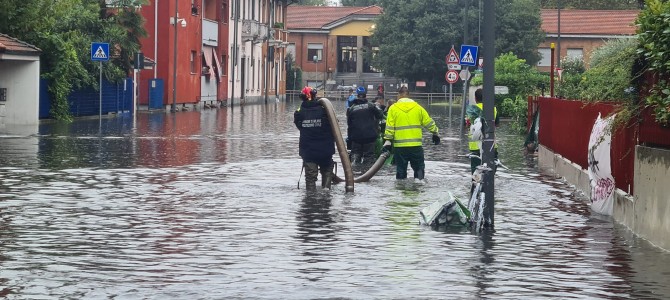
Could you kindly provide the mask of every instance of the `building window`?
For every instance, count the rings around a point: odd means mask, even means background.
[[[573,59],[581,61],[583,60],[583,49],[581,48],[568,48],[567,51],[567,58],[569,59]]]
[[[307,60],[307,61],[311,62],[315,62],[314,57],[316,56],[317,60],[320,61],[322,60],[323,44],[321,43],[308,43]]]
[[[542,67],[549,67],[551,63],[551,49],[549,48],[539,48],[538,51],[541,57],[537,64],[537,66]]]
[[[196,72],[196,51],[191,51],[190,58],[190,70],[191,74],[195,74]]]

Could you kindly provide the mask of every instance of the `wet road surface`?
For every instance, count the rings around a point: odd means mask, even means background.
[[[501,148],[501,159],[511,170],[499,170],[496,179],[496,232],[477,235],[463,229],[434,230],[418,225],[418,211],[449,192],[463,200],[469,191],[469,162],[456,156],[468,149],[458,136],[458,124],[450,123],[446,106],[433,105],[427,108],[441,129],[442,145],[426,145],[426,185],[395,181],[393,168],[386,167],[368,183],[356,184],[354,194],[345,194],[342,183],[330,191],[308,192],[297,188],[301,164],[297,151],[298,132],[291,121],[297,102],[279,103],[194,112],[138,114],[135,127],[131,117],[103,118],[101,128],[97,118],[78,120],[71,124],[44,122],[34,131],[0,132],[0,296],[9,299],[440,299],[537,299],[541,298],[670,299],[670,254],[650,245],[611,220],[593,214],[574,188],[536,169],[534,157],[522,154],[522,137],[507,133],[504,125],[496,132]],[[344,103],[334,102],[344,132]]]

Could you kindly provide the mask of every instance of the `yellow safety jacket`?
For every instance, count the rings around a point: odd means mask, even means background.
[[[394,147],[413,147],[422,145],[422,127],[424,127],[434,134],[438,134],[438,128],[425,109],[418,104],[413,100],[409,98],[401,98],[389,108],[386,121],[386,126],[383,139],[392,141]]]
[[[477,151],[480,150],[479,143],[482,141],[473,141],[472,139],[472,135],[470,134],[468,134],[469,142],[468,141],[469,150],[473,151]],[[483,115],[483,103],[476,103],[475,105],[481,109],[482,111],[482,117]],[[498,108],[494,107],[494,120],[497,116],[497,109]],[[472,126],[472,122],[475,120],[470,120]]]

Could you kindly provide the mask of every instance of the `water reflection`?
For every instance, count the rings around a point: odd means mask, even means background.
[[[323,275],[329,271],[328,265],[323,263],[331,261],[333,253],[332,249],[338,246],[337,232],[338,228],[332,215],[331,214],[332,198],[329,191],[306,191],[296,217],[297,222],[297,238],[303,243],[301,255],[305,258],[301,259],[300,271],[306,274],[311,274],[309,281],[318,281]]]
[[[441,130],[443,144],[426,146],[426,185],[394,180],[394,167],[383,168],[370,182],[357,184],[355,194],[345,194],[342,185],[312,194],[296,188],[301,166],[297,151],[298,132],[292,123],[292,114],[297,104],[289,102],[170,114],[140,113],[136,121],[123,115],[113,118],[78,120],[70,125],[47,121],[33,132],[0,132],[0,297],[19,299],[105,298],[270,299],[361,298],[365,299],[478,298],[670,298],[670,255],[631,235],[626,228],[592,214],[575,188],[552,176],[543,175],[535,166],[536,157],[523,154],[522,138],[507,132],[504,123],[497,132],[502,160],[511,170],[499,170],[496,179],[496,232],[477,235],[464,228],[433,229],[418,225],[418,210],[451,192],[460,200],[466,199],[470,185],[468,161],[455,155],[465,152],[467,145],[456,131],[459,125],[449,121],[443,107],[428,107]],[[344,129],[344,102],[334,102],[340,124]]]

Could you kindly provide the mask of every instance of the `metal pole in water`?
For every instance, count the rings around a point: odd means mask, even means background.
[[[453,92],[452,90],[453,84],[450,83],[449,86],[449,115],[450,125],[453,121],[452,116],[452,110],[453,96]]]
[[[482,145],[483,155],[482,162],[495,169],[494,165],[494,145],[495,137],[494,110],[495,98],[494,88],[495,84],[494,79],[494,63],[488,63],[486,67],[483,71],[484,78],[483,95],[483,108],[484,116],[486,120],[485,133]],[[495,56],[495,10],[494,1],[484,1],[484,18],[485,22],[483,27],[483,58],[485,62],[494,62]],[[494,172],[486,172],[483,179],[484,183],[483,189],[485,193],[484,226],[493,229],[494,225]]]
[[[101,129],[101,120],[102,102],[102,61],[100,61],[99,64],[99,126]]]

